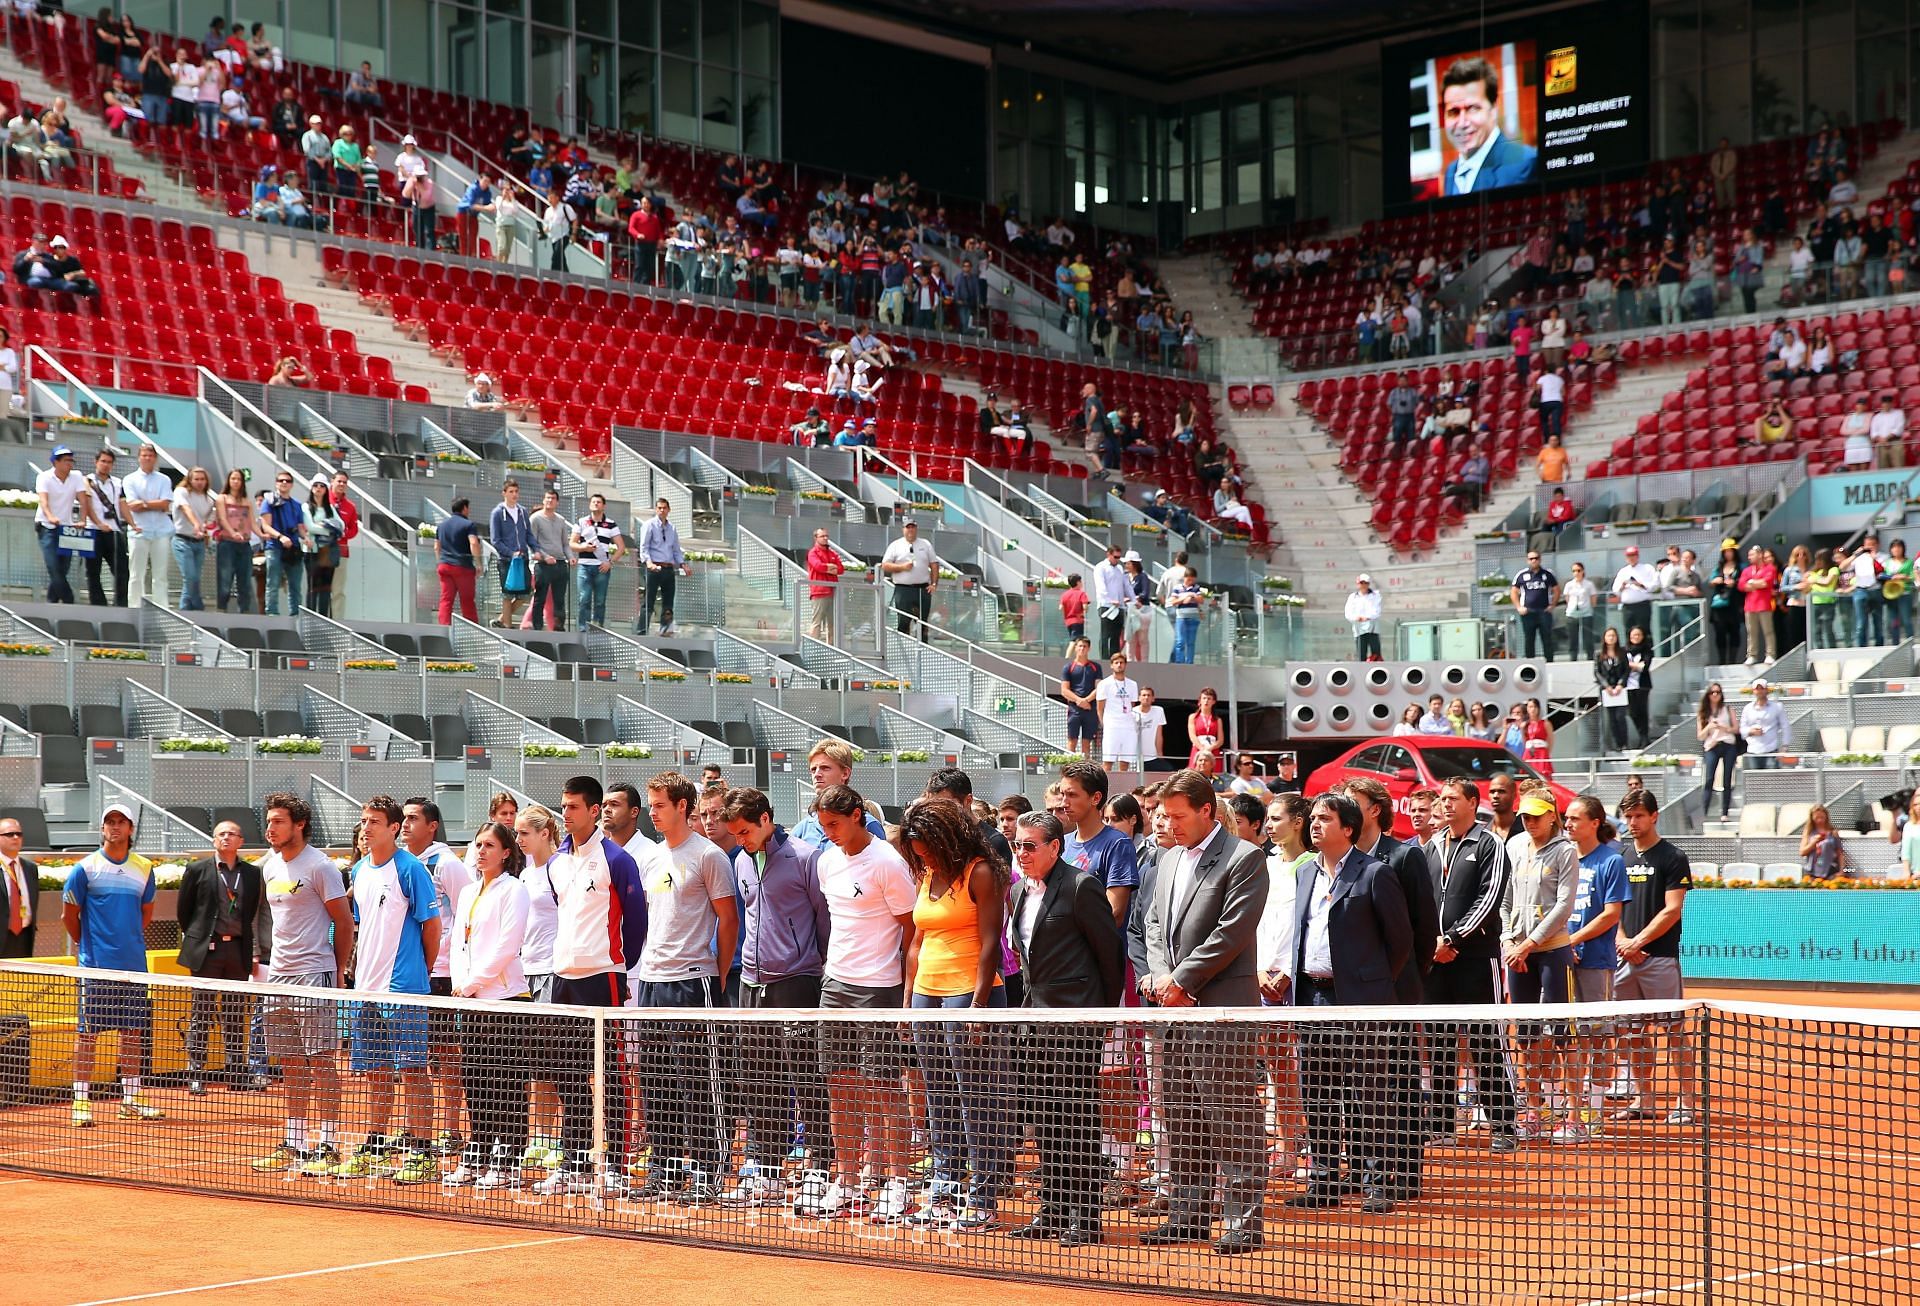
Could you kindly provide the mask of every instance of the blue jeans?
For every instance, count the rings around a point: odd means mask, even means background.
[[[221,611],[228,611],[229,596],[233,598],[236,606],[231,610],[243,614],[252,613],[254,607],[251,546],[245,542],[223,540],[218,543],[216,554],[216,603]]]
[[[35,528],[48,577],[47,599],[49,603],[72,603],[74,599],[69,578],[71,555],[61,554],[58,549],[59,530],[36,523]]]
[[[1176,618],[1173,623],[1174,643],[1170,661],[1177,664],[1190,664],[1194,662],[1199,622],[1197,618]]]
[[[302,605],[302,591],[305,573],[305,556],[295,551],[284,560],[279,549],[270,547],[266,552],[265,614],[278,616],[280,591],[284,585],[288,599],[288,615],[296,614]]]
[[[176,534],[172,542],[172,552],[181,576],[180,611],[203,611],[202,582],[206,546],[204,540],[191,538]]]
[[[1914,593],[1910,590],[1896,598],[1883,600],[1886,615],[1888,643],[1898,644],[1915,633],[1913,624],[1914,604]]]
[[[1884,601],[1877,590],[1856,590],[1852,596],[1853,612],[1853,644],[1861,647],[1881,644],[1883,640]]]
[[[957,1171],[956,1160],[964,1153],[968,1169],[967,1203],[991,1211],[1013,1175],[1005,1104],[1012,1096],[1004,1037],[1000,1025],[970,1026],[962,1022],[915,1022],[910,1028],[925,1082],[929,1117],[927,1124],[933,1159],[932,1178],[951,1181]],[[947,997],[914,994],[914,1009],[967,1009],[972,1003],[972,993]],[[989,1006],[1005,1007],[1005,991],[995,987]]]
[[[578,569],[578,627],[583,630],[591,624],[605,624],[606,604],[610,577],[610,567],[581,565]]]
[[[1747,769],[1752,770],[1778,769],[1780,765],[1778,755],[1764,755],[1749,753],[1744,758]]]

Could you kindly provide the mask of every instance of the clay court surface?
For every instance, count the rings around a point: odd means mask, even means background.
[[[584,1198],[542,1206],[414,1190],[335,1188],[254,1175],[242,1164],[275,1138],[272,1103],[158,1093],[170,1119],[144,1128],[108,1121],[87,1135],[65,1128],[65,1106],[0,1113],[0,1222],[13,1248],[0,1297],[5,1303],[410,1301],[567,1303],[636,1300],[695,1306],[904,1302],[937,1296],[945,1306],[1080,1306],[1114,1299],[1111,1290],[1067,1287],[1047,1279],[1130,1285],[1151,1302],[1207,1295],[1329,1302],[1656,1303],[1844,1303],[1848,1306],[1907,1306],[1920,1295],[1920,1197],[1911,1178],[1920,1159],[1920,1031],[1810,1022],[1719,1027],[1721,1070],[1709,1147],[1665,1124],[1623,1126],[1607,1142],[1577,1149],[1530,1146],[1515,1158],[1492,1158],[1481,1141],[1429,1158],[1427,1199],[1387,1217],[1279,1211],[1290,1183],[1273,1185],[1265,1252],[1220,1259],[1203,1246],[1147,1251],[1133,1241],[1147,1220],[1111,1215],[1108,1247],[1067,1252],[994,1234],[931,1236],[901,1230],[801,1227],[781,1213],[592,1211]],[[1702,996],[1886,1009],[1912,1009],[1908,995],[1765,993],[1746,989]],[[150,1132],[173,1159],[164,1190],[113,1183],[140,1173],[139,1150],[122,1141]],[[192,1192],[216,1184],[270,1198],[296,1193],[306,1201],[257,1201]],[[926,1275],[913,1266],[1010,1273],[1011,1279]],[[417,1215],[368,1208],[368,1192],[421,1209]],[[1714,1205],[1712,1253],[1702,1250],[1702,1204]],[[1031,1208],[1020,1200],[1003,1207],[1003,1221],[1023,1222]],[[754,1247],[734,1252],[692,1243],[699,1240]],[[46,1177],[55,1168],[93,1181]],[[809,1258],[825,1250],[860,1260]],[[655,1237],[603,1237],[609,1229]]]

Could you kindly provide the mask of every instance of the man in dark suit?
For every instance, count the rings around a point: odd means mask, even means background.
[[[264,893],[259,867],[240,858],[243,836],[238,824],[224,820],[214,827],[214,855],[188,864],[182,876],[177,915],[183,934],[178,963],[196,978],[247,981],[252,973],[255,922]],[[248,1001],[242,995],[196,989],[191,994],[187,1038],[189,1093],[205,1094],[205,1071],[210,1022],[219,1020],[224,1051],[223,1074],[228,1089],[247,1086]]]
[[[18,819],[0,819],[0,901],[5,924],[0,931],[0,959],[25,959],[34,956],[34,933],[38,918],[38,868],[35,862],[21,855],[23,828]]]
[[[1478,57],[1453,61],[1441,79],[1441,124],[1457,155],[1444,172],[1444,193],[1449,196],[1481,192],[1528,182],[1535,177],[1538,150],[1504,137],[1499,130],[1500,77],[1491,63]]]
[[[1041,811],[1019,816],[1012,846],[1020,876],[1009,896],[1008,917],[1026,981],[1022,1006],[1037,1008],[1099,1008],[1117,1005],[1125,981],[1122,938],[1100,878],[1061,859],[1065,834],[1058,819]],[[1044,1024],[1035,1026],[1027,1039],[1028,1096],[1040,1151],[1039,1212],[1030,1224],[1011,1232],[1021,1238],[1057,1237],[1064,1247],[1100,1243],[1101,1167],[1098,1076],[1107,1026]]]
[[[1441,1118],[1435,1122],[1436,1142],[1449,1146],[1455,1141],[1456,1041],[1464,1033],[1475,1068],[1480,1104],[1489,1119],[1492,1151],[1506,1153],[1516,1150],[1516,1108],[1495,1007],[1499,1001],[1501,906],[1508,874],[1503,840],[1478,819],[1481,791],[1472,780],[1451,780],[1442,786],[1439,803],[1441,825],[1426,848],[1441,918],[1427,985],[1427,1001],[1441,1005],[1481,1004],[1490,1008],[1487,1023],[1429,1025],[1433,1051],[1433,1108]]]
[[[1363,853],[1385,863],[1403,891],[1415,940],[1438,937],[1438,907],[1424,851],[1419,845],[1400,842],[1389,834],[1394,819],[1391,795],[1382,782],[1368,777],[1354,777],[1335,787],[1354,799],[1362,815],[1362,829],[1355,846]],[[1413,1200],[1421,1190],[1424,1137],[1423,1105],[1414,1024],[1399,1023],[1386,1031],[1388,1091],[1395,1127],[1390,1133],[1384,1167],[1395,1200]],[[1423,1001],[1425,976],[1431,964],[1430,950],[1418,945],[1396,979],[1396,1004],[1415,1007]]]
[[[1329,793],[1315,800],[1309,825],[1317,856],[1298,871],[1294,986],[1298,1004],[1316,1006],[1386,1005],[1400,997],[1396,979],[1409,966],[1414,947],[1413,929],[1399,881],[1386,864],[1353,846],[1364,825],[1358,802],[1346,795]],[[1288,1200],[1289,1206],[1308,1210],[1336,1206],[1347,1187],[1337,1171],[1343,1150],[1351,1163],[1380,1157],[1395,1129],[1387,1088],[1390,1035],[1388,1026],[1307,1022],[1302,1025],[1302,1086],[1313,1172],[1308,1188]],[[1388,1213],[1394,1206],[1392,1174],[1376,1166],[1360,1175],[1365,1212]]]
[[[1163,785],[1160,808],[1173,842],[1161,857],[1145,927],[1148,972],[1137,980],[1139,991],[1162,1007],[1255,1007],[1260,1003],[1254,941],[1269,889],[1265,854],[1221,826],[1210,777],[1190,769],[1174,773]],[[1264,1156],[1254,1027],[1175,1025],[1161,1031],[1172,1187],[1166,1222],[1140,1236],[1146,1247],[1203,1241],[1209,1238],[1216,1171],[1225,1186],[1217,1253],[1231,1255],[1257,1251],[1263,1243]]]

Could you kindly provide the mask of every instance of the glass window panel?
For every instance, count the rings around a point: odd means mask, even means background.
[[[1035,145],[1030,151],[1029,179],[1032,186],[1032,195],[1028,208],[1030,218],[1035,221],[1057,214],[1060,208],[1061,189],[1059,183],[1061,162],[1059,148]]]
[[[1295,144],[1295,122],[1296,114],[1294,97],[1290,94],[1282,94],[1269,99],[1267,106],[1268,124],[1271,143],[1277,147]]]
[[[334,13],[332,4],[296,4],[291,7],[289,26],[284,52],[288,59],[336,66],[337,55],[333,22]],[[196,24],[195,31],[203,31],[204,27]]]
[[[1380,131],[1380,112],[1381,90],[1377,65],[1370,64],[1348,70],[1341,79],[1344,130],[1349,135]]]
[[[1091,127],[1088,94],[1084,88],[1073,87],[1065,92],[1063,106],[1063,139],[1069,148],[1084,151],[1089,145],[1087,137]]]
[[[436,9],[439,57],[436,67],[436,85],[441,89],[464,95],[481,95],[483,90],[480,72],[480,37],[478,12],[441,4]]]
[[[1176,115],[1167,122],[1162,133],[1164,161],[1169,169],[1184,169],[1187,156],[1187,138],[1188,126],[1185,118]]]
[[[1904,28],[1908,20],[1906,0],[1856,0],[1856,20],[1860,35]]]
[[[1803,120],[1802,52],[1796,50],[1789,53],[1755,58],[1753,66],[1753,114],[1756,138],[1762,140],[1793,136],[1801,132]]]
[[[1101,154],[1118,153],[1116,138],[1120,119],[1120,107],[1112,97],[1102,94],[1096,103],[1093,122],[1094,138],[1093,147],[1095,152]]]
[[[742,148],[748,154],[761,157],[775,157],[778,153],[777,131],[778,109],[774,82],[767,78],[742,75],[740,79],[742,100],[741,109]]]
[[[1152,113],[1137,106],[1127,110],[1126,125],[1127,154],[1133,160],[1143,163],[1148,161],[1150,153],[1150,143],[1153,136],[1156,119]],[[1096,153],[1106,153],[1099,149],[1096,139]]]
[[[1807,88],[1806,129],[1813,132],[1822,126],[1849,126],[1854,120],[1854,51],[1850,44],[1817,47],[1806,52]]]
[[[1091,199],[1091,189],[1087,155],[1082,149],[1067,148],[1064,157],[1069,206],[1074,213],[1083,214],[1087,212]]]
[[[1003,68],[995,71],[995,83],[998,94],[995,122],[998,130],[1024,136],[1027,130],[1029,89],[1027,75],[1023,69]]]
[[[1271,180],[1269,198],[1290,198],[1296,194],[1297,188],[1296,165],[1296,150],[1290,147],[1272,149],[1270,157]]]
[[[143,33],[157,30],[164,33],[177,33],[181,30],[175,17],[173,0],[121,0],[119,7],[121,13],[131,16]],[[270,32],[277,41],[281,35],[274,24],[268,24]]]
[[[1859,122],[1874,122],[1890,119],[1905,120],[1908,108],[1908,67],[1906,43],[1896,40],[1861,40],[1857,46],[1857,101]]]
[[[700,58],[709,65],[733,67],[738,61],[739,14],[735,0],[701,0],[702,45]]]
[[[432,67],[432,11],[429,0],[389,0],[389,16],[391,35],[388,63],[389,75],[397,80],[425,86],[433,84]]]
[[[680,140],[698,142],[699,128],[696,68],[691,62],[663,57],[660,61],[659,134]]]
[[[520,15],[524,13],[524,0],[486,0],[486,7],[490,13],[499,15],[508,16]]]
[[[1305,179],[1303,216],[1329,218],[1339,222],[1344,216],[1344,151],[1338,142],[1323,142],[1306,147],[1305,153]]]
[[[740,66],[745,72],[770,78],[777,70],[778,15],[777,9],[753,3],[746,3],[742,8]]]
[[[662,0],[659,13],[660,29],[660,48],[667,53],[691,59],[698,57],[698,0]]]
[[[1228,202],[1234,204],[1252,203],[1262,199],[1262,164],[1258,158],[1234,165],[1232,176],[1233,190]]]
[[[1704,74],[1704,131],[1700,134],[1703,140],[1715,142],[1724,136],[1739,146],[1754,141],[1753,90],[1750,66],[1743,63],[1710,68]]]
[[[578,134],[578,129],[569,118],[568,92],[568,62],[570,35],[552,29],[535,27],[532,34],[532,52],[530,72],[530,116],[535,123],[559,128],[565,134]]]
[[[1747,0],[1701,0],[1701,25],[1703,40],[1703,61],[1712,64],[1749,58],[1751,52],[1752,33]]]
[[[1222,191],[1222,163],[1218,158],[1205,160],[1198,164],[1196,170],[1198,184],[1193,206],[1196,210],[1203,211],[1221,208],[1224,201]]]
[[[1056,78],[1034,77],[1031,82],[1030,134],[1038,139],[1058,142],[1060,135],[1060,85]]]
[[[488,99],[517,108],[528,108],[526,76],[526,24],[521,20],[489,15],[486,21],[487,34],[486,53],[486,94]]]
[[[1799,0],[1752,0],[1755,51],[1756,55],[1779,54],[1803,48],[1803,40]]]
[[[340,61],[343,66],[355,67],[362,61],[369,62],[377,76],[388,76],[387,43],[382,28],[382,0],[339,0],[340,31]]]
[[[996,144],[993,184],[998,196],[998,203],[1003,207],[1020,208],[1021,204],[1023,150],[1021,141],[1016,137],[1000,136]]]
[[[654,89],[657,57],[650,52],[622,46],[619,52],[619,126],[622,131],[645,135],[656,134],[655,126]]]
[[[1652,14],[1654,70],[1656,74],[1687,70],[1697,67],[1700,61],[1700,17],[1694,0],[1683,0],[1683,3],[1656,5]]]
[[[575,113],[579,118],[595,127],[613,129],[619,128],[617,108],[618,98],[614,47],[605,42],[591,41],[581,37],[575,41],[576,71]]]
[[[622,44],[656,48],[655,13],[654,0],[618,0],[618,38]]]
[[[740,150],[740,116],[734,72],[704,64],[701,68],[701,89],[702,121],[700,137],[702,144],[712,148],[733,151]]]
[[[574,0],[574,27],[580,34],[611,41],[613,35],[614,7],[613,0]]]
[[[1321,140],[1339,135],[1341,129],[1340,106],[1341,85],[1337,78],[1317,77],[1302,83],[1301,98],[1304,104],[1304,121],[1306,137],[1311,140]]]
[[[1261,112],[1262,107],[1258,100],[1236,96],[1228,107],[1229,138],[1230,152],[1235,157],[1257,156],[1262,147]]]
[[[1697,74],[1689,73],[1657,79],[1654,86],[1654,150],[1657,158],[1693,154],[1704,147],[1700,137],[1701,119]],[[1730,137],[1737,142],[1740,138]]]
[[[1204,160],[1217,159],[1222,155],[1222,137],[1221,114],[1217,108],[1209,108],[1194,115],[1193,122],[1193,147],[1197,157]]]
[[[1348,169],[1347,220],[1356,221],[1381,211],[1383,171],[1379,136],[1361,136],[1348,143]]]

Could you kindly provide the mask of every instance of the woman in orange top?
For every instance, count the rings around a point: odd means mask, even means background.
[[[1549,437],[1536,456],[1540,480],[1547,484],[1559,484],[1565,481],[1569,457],[1561,442],[1561,438],[1557,433]]]
[[[907,948],[905,971],[909,1006],[915,1009],[1005,1007],[1001,973],[1003,925],[1011,872],[989,847],[970,813],[947,798],[925,798],[908,807],[894,841],[918,884],[914,935]],[[1005,1104],[1011,1094],[1003,1025],[916,1021],[910,1026],[925,1083],[933,1169],[914,1222],[974,1230],[991,1227],[999,1195],[1011,1180],[1012,1161]],[[969,1171],[964,1200],[954,1176],[963,1155]]]

